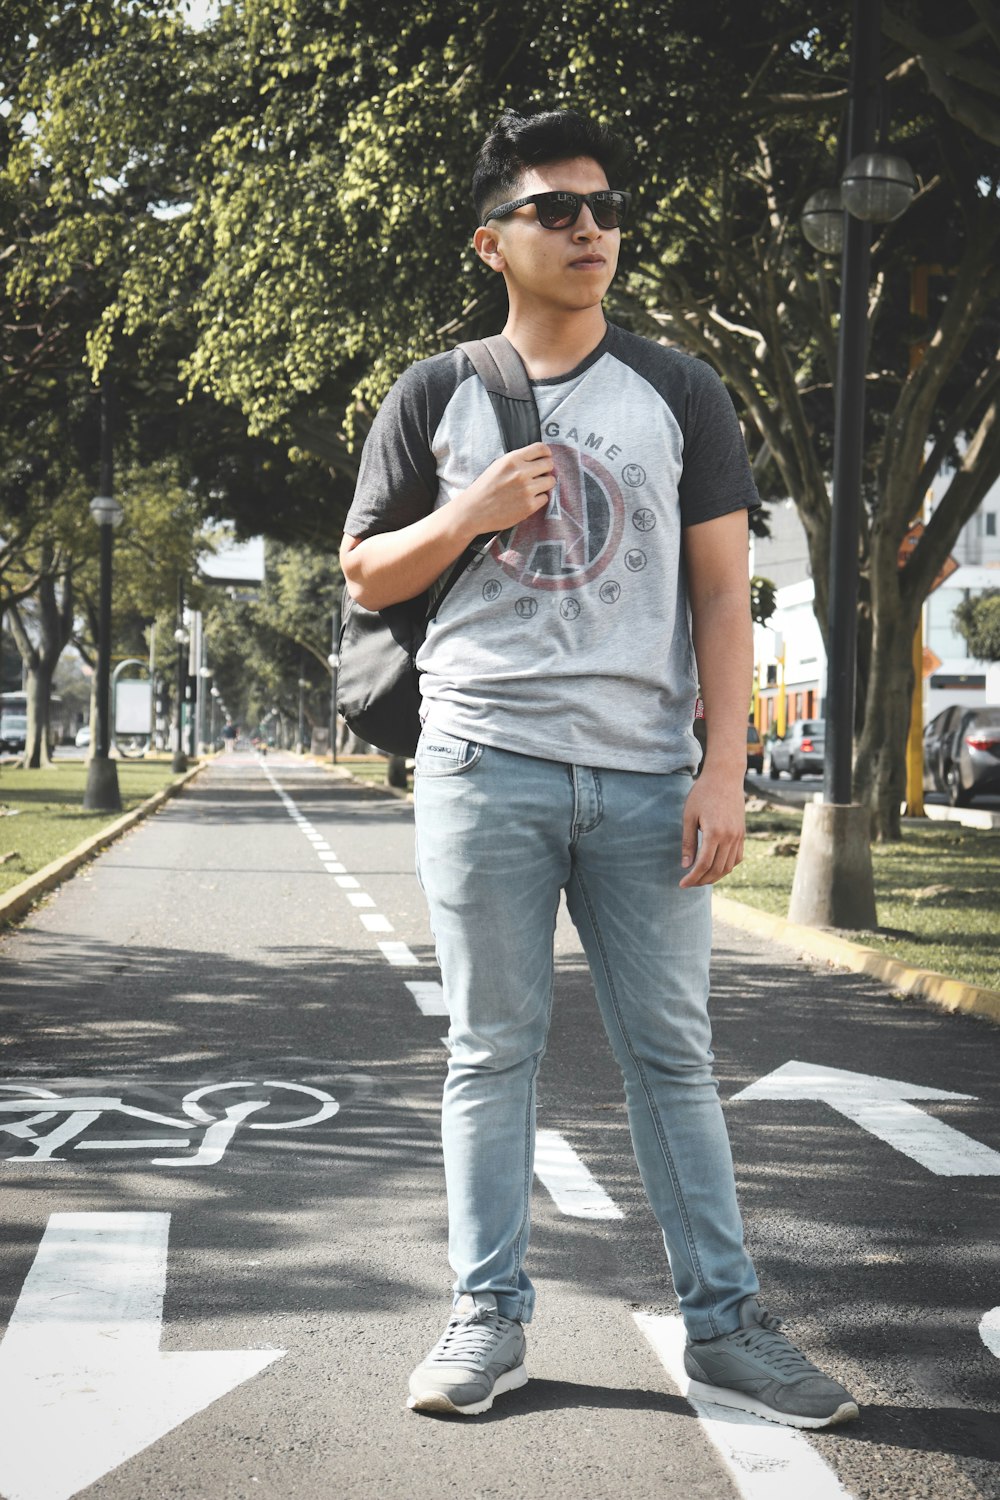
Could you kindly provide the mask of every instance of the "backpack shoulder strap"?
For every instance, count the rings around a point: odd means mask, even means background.
[[[529,378],[518,352],[503,335],[495,335],[484,340],[464,342],[458,346],[468,357],[489,395],[508,451],[542,440],[536,403]]]
[[[540,421],[530,381],[519,354],[502,334],[479,341],[468,341],[458,346],[468,357],[489,395],[506,449],[510,451],[541,441]],[[428,590],[428,619],[432,616],[472,561],[489,550],[498,534],[488,533],[476,538],[457,561],[451,570]],[[512,529],[501,534],[505,546]]]

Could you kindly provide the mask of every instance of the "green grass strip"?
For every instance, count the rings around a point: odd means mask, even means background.
[[[0,771],[0,896],[125,814],[178,778],[170,770],[170,758],[139,762],[116,761],[123,810],[119,813],[85,811],[82,806],[88,770],[83,761],[57,761],[50,769],[24,770],[7,764]]]
[[[1000,990],[1000,934],[996,893],[1000,885],[1000,836],[995,832],[968,829],[954,823],[906,823],[902,842],[871,846],[879,930],[844,936],[916,967],[932,970],[977,986]],[[802,819],[801,812],[749,812],[745,860],[718,887],[720,893],[772,914],[787,917]]]

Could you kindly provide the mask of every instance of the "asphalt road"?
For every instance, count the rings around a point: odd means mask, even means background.
[[[532,1261],[540,1308],[529,1333],[529,1385],[477,1420],[421,1417],[404,1410],[407,1374],[440,1332],[449,1302],[445,1209],[435,1111],[445,1062],[432,944],[412,866],[412,808],[277,754],[227,757],[58,892],[0,944],[0,1178],[5,1206],[0,1264],[0,1492],[10,1500],[55,1500],[76,1493],[106,1500],[340,1500],[493,1500],[662,1500],[1000,1497],[1000,1281],[997,1242],[1000,1153],[1000,1029],[893,997],[865,977],[822,970],[737,931],[718,928],[713,1009],[717,1066],[752,1251],[768,1303],[801,1346],[856,1393],[862,1419],[832,1433],[802,1434],[689,1406],[673,1376],[679,1326],[661,1245],[631,1158],[620,1087],[571,927],[559,919],[556,1009],[539,1095],[548,1182],[537,1181]]]

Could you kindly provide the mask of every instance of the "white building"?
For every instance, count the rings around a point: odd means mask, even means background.
[[[797,718],[821,717],[825,714],[826,660],[822,639],[813,610],[814,589],[805,534],[792,501],[773,505],[769,516],[772,538],[752,538],[751,573],[770,579],[777,587],[777,608],[768,626],[754,628],[758,689],[755,718],[763,734],[777,721],[783,680],[786,724]],[[924,607],[925,661],[923,724],[951,703],[977,705],[1000,700],[995,684],[996,667],[987,693],[987,665],[970,657],[965,641],[954,631],[953,612],[961,601],[990,589],[1000,589],[1000,482],[989,491],[977,513],[961,531],[952,555],[958,567],[929,597]],[[936,485],[928,498],[928,517],[944,484]]]

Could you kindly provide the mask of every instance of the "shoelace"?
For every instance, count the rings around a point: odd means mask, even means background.
[[[433,1353],[434,1360],[476,1356],[486,1352],[504,1330],[507,1321],[489,1307],[476,1307],[472,1312],[450,1322]]]
[[[817,1372],[817,1367],[777,1330],[780,1320],[767,1313],[767,1321],[757,1327],[740,1330],[731,1336],[731,1341],[739,1344],[782,1376]]]

